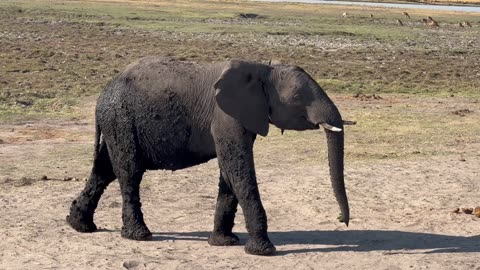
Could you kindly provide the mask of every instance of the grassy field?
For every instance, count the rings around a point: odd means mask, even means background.
[[[469,109],[474,105],[466,103],[480,99],[480,47],[480,21],[478,15],[461,13],[408,10],[412,19],[404,18],[400,10],[375,8],[326,6],[298,4],[278,4],[228,1],[70,1],[21,0],[0,2],[0,60],[2,67],[0,74],[0,121],[4,123],[50,118],[80,119],[94,110],[84,104],[92,101],[110,79],[133,60],[150,55],[160,55],[201,62],[222,61],[232,58],[241,58],[259,61],[274,59],[304,67],[330,95],[336,96],[348,104],[341,109],[363,125],[352,130],[359,142],[348,154],[361,159],[414,156],[418,154],[416,142],[428,134],[432,141],[422,154],[437,155],[437,146],[451,143],[459,129],[467,133],[465,140],[475,141],[477,130],[475,117],[460,117],[456,114],[445,115],[438,112],[448,105],[451,111]],[[430,15],[440,22],[440,29],[429,29],[418,21]],[[281,139],[291,138],[293,144],[301,144],[311,139],[309,134],[293,133]],[[386,154],[384,147],[369,149],[374,140],[394,147]],[[255,13],[262,17],[254,19],[240,18],[240,13]],[[470,21],[473,27],[459,28],[457,22]],[[373,137],[367,132],[371,127],[381,130]],[[452,136],[440,136],[442,130],[451,131]],[[404,22],[404,26],[396,25],[397,18]],[[344,11],[350,13],[347,18],[340,17]],[[412,109],[425,106],[428,110]],[[428,114],[427,121],[419,121]]]
[[[264,61],[274,58],[304,67],[331,93],[404,93],[440,96],[452,95],[475,96],[480,85],[478,46],[480,42],[480,18],[472,14],[410,10],[411,19],[404,18],[400,10],[394,9],[324,6],[315,5],[258,3],[230,1],[83,1],[7,0],[0,3],[0,59],[2,66],[0,73],[0,119],[6,120],[27,115],[61,114],[72,115],[71,107],[79,104],[79,98],[97,94],[113,75],[135,59],[149,55],[162,55],[202,62],[239,58]],[[440,24],[440,29],[427,29],[418,20],[432,15]],[[239,13],[256,13],[263,17],[257,19],[244,19],[239,17]],[[458,23],[467,20],[473,24],[472,28],[459,28]],[[403,20],[403,27],[396,24],[397,19]],[[343,11],[351,15],[341,19]]]

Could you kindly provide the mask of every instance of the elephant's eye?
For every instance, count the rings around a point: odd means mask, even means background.
[[[294,101],[300,101],[301,99],[301,95],[300,94],[296,94],[292,96],[291,100]]]

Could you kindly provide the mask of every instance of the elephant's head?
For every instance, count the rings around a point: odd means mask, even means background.
[[[321,126],[326,129],[328,148],[328,155],[332,184],[336,198],[340,206],[343,221],[348,225],[349,221],[349,208],[344,183],[344,135],[343,128],[344,122],[337,108],[318,84],[302,69],[298,67],[279,64],[267,65],[236,60],[232,60],[227,64],[218,80],[215,84],[217,104],[224,112],[236,119],[247,129],[263,136],[267,135],[270,123],[283,130],[304,130],[317,129]]]

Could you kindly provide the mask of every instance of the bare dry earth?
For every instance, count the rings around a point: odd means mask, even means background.
[[[472,215],[450,213],[453,208],[480,205],[479,188],[480,141],[455,138],[450,143],[435,145],[434,151],[447,154],[421,155],[429,141],[418,141],[413,147],[415,154],[404,157],[364,158],[357,153],[365,138],[375,138],[375,132],[386,132],[387,126],[366,132],[360,124],[347,130],[347,151],[346,178],[353,217],[349,228],[336,221],[338,209],[330,188],[325,152],[325,140],[313,132],[280,136],[278,129],[256,143],[256,165],[262,197],[269,217],[270,235],[278,250],[276,257],[262,257],[245,254],[242,246],[228,247],[210,247],[206,240],[212,227],[218,171],[215,159],[203,165],[176,172],[162,171],[147,172],[142,185],[142,199],[146,221],[154,235],[153,242],[137,242],[121,238],[121,196],[116,181],[107,189],[96,213],[96,223],[101,229],[97,233],[83,234],[75,232],[65,222],[70,202],[83,189],[83,180],[62,181],[65,176],[80,178],[88,176],[93,146],[93,116],[88,114],[83,120],[19,123],[0,126],[0,180],[0,207],[2,214],[0,221],[0,269],[182,269],[480,269],[480,219]],[[477,101],[458,98],[443,99],[422,98],[406,114],[458,117],[458,121],[477,122],[480,118],[480,105]],[[363,111],[388,117],[388,110],[397,109],[412,101],[405,98],[389,98],[390,105],[384,100],[363,101],[338,95],[335,100],[346,116],[355,118]],[[243,216],[239,211],[235,228],[244,243],[246,239]],[[473,111],[463,117],[450,114],[454,107],[465,107]],[[424,120],[420,117],[415,121],[402,124],[413,127]],[[89,101],[83,111],[92,112],[94,101]],[[389,154],[389,145],[379,150]],[[295,143],[306,138],[312,143]],[[45,174],[50,180],[37,180]],[[378,151],[378,147],[371,145],[372,151]]]

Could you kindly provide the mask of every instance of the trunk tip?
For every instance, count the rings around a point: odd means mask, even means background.
[[[340,221],[338,222],[345,223],[348,228],[349,222],[349,215],[340,214],[340,215],[336,218]]]

